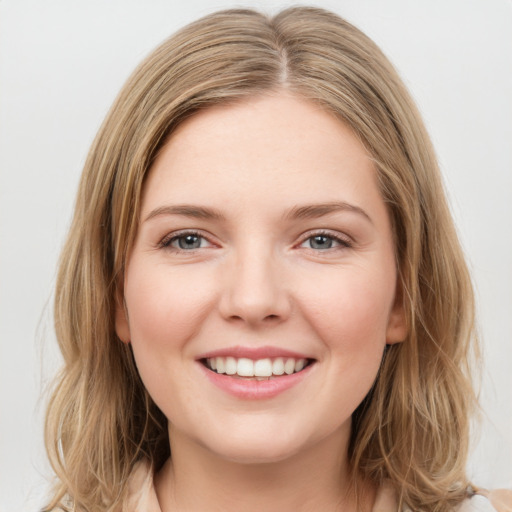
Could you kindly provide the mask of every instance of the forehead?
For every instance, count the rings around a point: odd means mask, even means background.
[[[313,102],[284,93],[271,96],[262,96],[234,104],[211,107],[197,114],[180,125],[163,147],[149,172],[144,191],[143,209],[148,207],[148,201],[212,200],[222,197],[228,204],[244,196],[248,201],[252,192],[269,194],[282,201],[292,197],[297,201],[312,200],[341,199],[339,195],[351,196],[362,190],[378,194],[374,165],[366,149],[348,126]]]

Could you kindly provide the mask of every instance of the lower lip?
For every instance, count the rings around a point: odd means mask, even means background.
[[[219,374],[206,368],[201,362],[197,362],[206,376],[213,384],[222,390],[238,398],[246,400],[259,400],[272,398],[280,394],[298,384],[310,373],[311,368],[315,365],[311,364],[299,372],[289,375],[280,376],[266,380],[256,380],[232,377],[225,374]]]

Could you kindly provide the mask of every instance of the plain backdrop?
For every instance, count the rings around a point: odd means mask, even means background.
[[[42,506],[49,473],[42,440],[42,419],[46,400],[44,388],[60,363],[52,326],[51,305],[57,259],[70,219],[77,183],[88,148],[111,102],[133,68],[155,45],[186,23],[212,11],[235,6],[253,6],[270,13],[292,4],[275,0],[242,2],[194,0],[0,0],[0,503],[0,512],[36,511]],[[453,210],[474,277],[485,356],[482,391],[483,419],[479,442],[476,435],[469,471],[476,483],[485,486],[512,486],[512,2],[508,0],[363,0],[311,1],[302,3],[318,5],[337,12],[361,28],[380,45],[394,63],[418,103],[437,150]]]

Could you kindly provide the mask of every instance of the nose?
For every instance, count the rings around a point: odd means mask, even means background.
[[[254,328],[268,325],[281,323],[289,317],[291,310],[291,302],[281,267],[271,251],[253,251],[249,250],[227,262],[224,274],[224,283],[219,304],[220,313],[227,321],[244,323]]]

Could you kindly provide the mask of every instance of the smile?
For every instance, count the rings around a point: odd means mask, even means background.
[[[245,357],[237,358],[229,357],[215,357],[207,358],[202,360],[203,364],[210,370],[218,374],[224,374],[235,377],[246,378],[254,378],[257,380],[269,379],[285,375],[290,375],[300,372],[313,361],[303,358],[282,357],[270,358],[265,358],[254,360]]]
[[[313,373],[318,361],[308,355],[272,346],[252,347],[234,346],[202,354],[197,358],[198,367],[209,382],[222,391],[241,400],[262,400],[274,398],[305,381]]]

